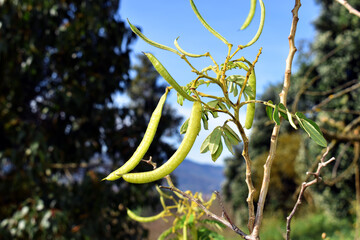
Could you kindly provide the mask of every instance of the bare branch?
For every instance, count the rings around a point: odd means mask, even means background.
[[[294,206],[290,214],[287,218],[286,227],[286,240],[290,240],[291,226],[290,228],[291,222],[291,221],[298,207],[301,203],[301,200],[306,189],[308,187],[317,183],[321,181],[320,172],[322,168],[326,166],[331,162],[335,160],[335,158],[333,157],[327,161],[325,162],[324,160],[329,151],[329,146],[326,151],[323,155],[321,159],[316,172],[315,173],[307,172],[307,175],[313,175],[314,179],[312,181],[308,182],[303,182],[302,185],[297,201]]]
[[[260,192],[255,220],[254,228],[251,234],[251,236],[257,239],[259,238],[260,228],[262,221],[265,202],[269,186],[270,178],[271,167],[274,159],[277,146],[278,135],[280,130],[280,125],[275,124],[272,133],[269,154],[267,158],[266,162],[264,166],[264,175]],[[301,5],[300,0],[295,0],[295,5],[292,11],[293,16],[292,23],[290,31],[289,40],[289,52],[286,61],[285,77],[284,79],[283,88],[280,94],[280,102],[286,106],[286,102],[287,96],[290,86],[290,80],[291,76],[292,64],[294,57],[295,53],[297,50],[295,46],[295,35],[299,18],[298,17],[298,12]]]
[[[347,88],[334,94],[329,95],[328,97],[318,104],[312,107],[312,110],[317,111],[319,111],[321,107],[325,105],[330,102],[330,101],[334,99],[342,96],[349,92],[350,92],[359,88],[360,86],[360,82],[359,82]]]
[[[354,15],[360,18],[360,12],[354,8],[345,0],[335,0],[339,3],[345,7],[349,12],[349,13]]]

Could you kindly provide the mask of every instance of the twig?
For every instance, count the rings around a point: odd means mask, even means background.
[[[207,216],[212,218],[220,222],[237,233],[239,235],[245,239],[248,240],[255,240],[249,236],[238,228],[238,227],[233,224],[227,219],[220,217],[213,213],[204,206],[200,200],[186,193],[175,187],[170,187],[160,186],[160,188],[162,188],[167,189],[180,194],[184,197],[191,201],[195,203],[205,212]],[[219,196],[217,192],[214,192],[218,195],[216,196]],[[222,208],[224,209],[223,206],[222,204]],[[227,215],[227,214],[225,216],[229,217]]]
[[[264,175],[258,201],[257,210],[255,220],[254,228],[251,234],[252,238],[258,239],[263,216],[264,207],[267,194],[269,187],[271,167],[275,156],[277,145],[278,136],[280,129],[280,125],[275,124],[272,132],[269,153],[266,162],[264,166]],[[295,46],[295,35],[299,18],[298,17],[298,12],[301,5],[300,0],[295,0],[295,5],[292,11],[293,16],[292,23],[290,31],[289,40],[289,52],[286,61],[285,77],[284,79],[283,88],[280,94],[280,102],[286,106],[286,102],[287,96],[290,86],[290,80],[291,76],[292,64],[294,57],[295,53],[297,50]]]
[[[297,106],[299,101],[302,94],[304,94],[307,89],[311,86],[319,79],[320,79],[320,76],[318,75],[314,77],[307,83],[305,83],[306,80],[309,76],[316,68],[318,66],[326,61],[333,55],[346,46],[348,45],[344,44],[342,45],[337,47],[328,53],[323,57],[320,60],[320,61],[308,69],[301,81],[300,87],[301,86],[302,86],[295,96],[294,101],[292,107],[292,111],[295,112],[297,111]]]
[[[345,7],[349,12],[349,13],[354,15],[360,18],[360,12],[354,8],[345,0],[335,0],[339,3]]]
[[[329,159],[329,160],[325,162],[324,160],[329,151],[328,147],[326,151],[323,155],[321,159],[316,172],[315,173],[307,172],[307,175],[313,175],[314,177],[313,181],[307,182],[303,182],[302,185],[297,201],[294,206],[290,214],[287,218],[286,225],[286,240],[290,240],[290,236],[291,230],[290,226],[292,218],[301,202],[302,197],[306,188],[317,183],[322,180],[320,176],[320,172],[322,168],[326,166],[331,162],[335,160],[335,158],[333,157]]]
[[[325,184],[332,186],[341,180],[349,176],[351,176],[358,163],[357,164],[360,155],[360,151],[359,142],[355,142],[354,145],[354,151],[353,149],[354,155],[353,160],[351,164],[339,175],[336,177],[325,182]],[[357,133],[358,135],[358,131],[356,131]]]
[[[320,110],[320,108],[328,103],[332,100],[339,97],[344,95],[345,94],[354,90],[355,90],[360,87],[360,82],[359,82],[356,84],[352,85],[352,86],[342,90],[343,91],[340,91],[335,94],[329,95],[328,97],[318,104],[312,107],[312,110],[316,111]]]

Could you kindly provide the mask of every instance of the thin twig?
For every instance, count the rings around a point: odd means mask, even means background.
[[[291,221],[298,207],[301,203],[301,200],[306,189],[308,187],[321,181],[320,173],[321,169],[327,165],[331,162],[335,160],[335,158],[333,157],[329,159],[329,160],[325,162],[324,160],[329,151],[328,147],[326,151],[323,155],[321,159],[316,172],[315,173],[307,172],[307,175],[313,175],[314,177],[313,181],[307,182],[303,182],[302,185],[297,201],[294,206],[294,207],[291,212],[287,218],[286,225],[286,240],[290,240],[291,226]]]
[[[349,12],[349,13],[354,15],[360,18],[360,12],[354,8],[345,0],[335,0],[339,3],[345,7]]]
[[[321,107],[325,105],[334,99],[342,96],[349,92],[350,92],[359,88],[360,88],[360,82],[359,82],[356,84],[352,85],[352,86],[342,90],[342,91],[337,92],[336,94],[332,94],[328,96],[328,97],[318,104],[312,107],[312,110],[317,111],[319,111]]]
[[[271,167],[275,156],[277,145],[278,137],[280,129],[280,125],[275,124],[272,132],[269,153],[266,162],[264,166],[264,172],[263,179],[258,202],[257,209],[254,227],[251,236],[258,240],[259,237],[260,229],[262,221],[265,202],[267,194],[269,187]],[[295,5],[292,11],[293,16],[292,21],[289,37],[289,52],[286,61],[285,77],[284,79],[283,88],[280,94],[280,102],[286,106],[286,102],[287,96],[290,86],[290,82],[292,66],[293,61],[295,53],[297,50],[295,46],[295,35],[299,18],[298,17],[298,12],[301,5],[300,0],[295,0]]]
[[[342,45],[337,47],[328,53],[320,59],[320,61],[308,69],[301,81],[300,87],[301,86],[302,86],[295,96],[294,101],[292,107],[292,111],[295,112],[297,111],[297,106],[300,99],[301,95],[305,93],[306,90],[310,87],[319,79],[320,79],[320,76],[318,75],[312,78],[309,82],[305,83],[306,80],[309,76],[316,68],[318,66],[326,61],[333,55],[346,46],[348,45],[344,44]]]

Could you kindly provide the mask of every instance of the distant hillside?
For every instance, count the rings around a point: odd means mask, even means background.
[[[195,192],[202,192],[205,194],[211,194],[214,190],[221,191],[221,185],[224,180],[223,167],[216,166],[207,164],[199,164],[189,160],[185,160],[174,172],[174,174],[177,178],[177,183],[178,183],[177,187],[182,190],[190,190],[194,193]]]

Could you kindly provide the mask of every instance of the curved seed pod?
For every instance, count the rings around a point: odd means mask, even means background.
[[[148,58],[151,62],[157,71],[173,88],[182,96],[186,99],[190,101],[195,101],[195,99],[193,98],[185,92],[181,86],[176,82],[166,69],[156,57],[150,53],[144,53]]]
[[[131,22],[127,19],[128,22],[132,31],[138,36],[146,42],[151,45],[158,48],[165,50],[170,51],[176,54],[181,55],[179,52],[174,49],[169,47],[155,42],[149,39],[144,35],[140,32],[140,30],[130,23]]]
[[[160,99],[158,104],[151,116],[149,123],[143,138],[141,142],[132,156],[125,164],[116,170],[111,173],[105,178],[103,180],[113,181],[119,179],[123,174],[127,173],[136,167],[143,157],[151,144],[154,137],[161,117],[162,111],[168,92],[167,90]]]
[[[203,54],[199,55],[201,54],[195,54],[189,53],[183,50],[179,45],[177,41],[180,38],[178,37],[174,40],[174,44],[179,52],[185,55],[190,57],[197,58],[201,57],[208,56],[208,53]]]
[[[244,48],[249,46],[253,44],[257,41],[261,34],[264,26],[265,18],[265,8],[264,4],[262,0],[259,0],[261,11],[261,15],[259,27],[257,32],[253,38],[253,39],[249,41],[246,45],[242,46]]]
[[[241,30],[245,29],[249,25],[253,18],[255,13],[256,7],[256,1],[258,0],[251,0],[250,3],[250,10],[247,17],[245,21],[240,29]]]
[[[228,41],[222,36],[211,27],[203,18],[200,14],[198,10],[193,1],[194,0],[190,0],[190,3],[193,10],[196,15],[205,28],[209,31],[216,37],[222,41],[226,44],[229,45]]]
[[[246,113],[245,126],[246,129],[250,129],[252,125],[254,119],[255,113],[255,103],[249,103],[247,107]],[[247,100],[255,100],[256,96],[256,78],[254,69],[252,69],[248,82],[254,93],[251,97],[249,96]]]
[[[128,182],[140,184],[145,183],[156,181],[164,177],[174,171],[182,162],[188,154],[191,149],[200,130],[201,124],[201,117],[202,107],[200,102],[196,101],[193,106],[191,114],[187,131],[181,144],[177,150],[169,160],[164,164],[158,168],[151,171],[138,173],[130,173],[123,175],[123,179]]]
[[[151,222],[157,220],[164,216],[165,212],[166,211],[163,211],[156,215],[148,217],[142,217],[137,215],[129,209],[127,209],[127,213],[130,218],[138,222],[144,222],[142,223]]]

